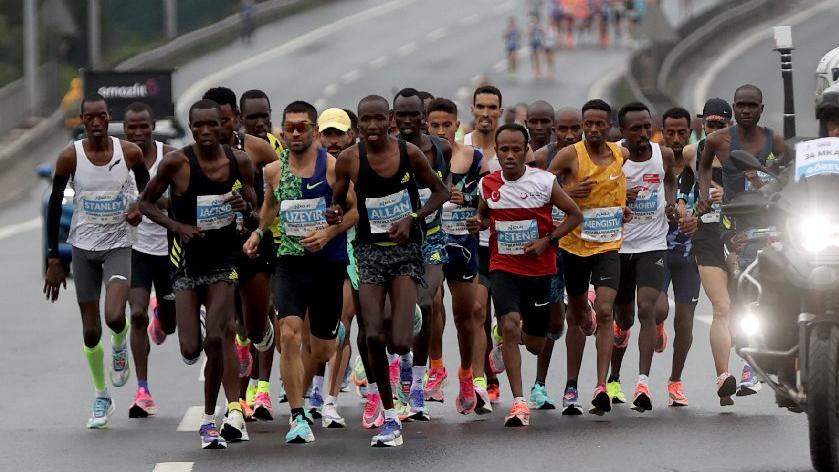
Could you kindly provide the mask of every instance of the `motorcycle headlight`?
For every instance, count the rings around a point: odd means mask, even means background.
[[[830,247],[839,247],[839,218],[826,215],[819,216],[815,215],[811,215],[801,219],[797,231],[801,247],[807,252],[816,254],[821,252]]]
[[[749,309],[741,318],[740,322],[740,326],[742,333],[749,337],[753,337],[760,333],[761,323],[757,313]]]
[[[62,205],[72,202],[75,194],[74,189],[67,187],[69,188],[65,188],[64,193],[63,191]]]

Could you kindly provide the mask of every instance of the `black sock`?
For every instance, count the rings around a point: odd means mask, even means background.
[[[615,382],[619,382],[620,381],[619,376],[619,374],[610,374],[608,378],[607,383]]]
[[[545,380],[543,379],[536,379],[535,384],[536,385],[543,387],[545,387]]]
[[[569,379],[566,384],[566,389],[571,388],[577,388],[577,380],[575,379]]]
[[[299,415],[305,417],[305,413],[303,408],[291,408],[291,417],[294,418]]]

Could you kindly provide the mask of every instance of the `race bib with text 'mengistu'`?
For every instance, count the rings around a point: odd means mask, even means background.
[[[655,218],[658,207],[658,193],[657,189],[653,190],[644,188],[640,188],[638,192],[635,201],[628,205],[633,212],[634,215],[631,223],[635,223],[640,224],[652,222]]]
[[[476,215],[476,209],[469,207],[458,205],[447,201],[442,208],[442,228],[445,233],[452,235],[465,235],[469,234],[467,226],[466,220]]]
[[[371,234],[379,234],[388,233],[392,225],[403,218],[410,215],[413,210],[411,204],[408,190],[404,189],[396,193],[382,197],[374,198],[365,198],[365,205]]]
[[[289,236],[304,237],[316,231],[326,228],[328,224],[325,218],[326,202],[324,197],[319,198],[292,200],[283,200],[280,207],[280,214],[285,234]]]
[[[597,208],[587,209],[583,211],[583,220],[581,232],[582,240],[603,243],[620,241],[622,237],[622,233],[623,211],[621,207],[609,207],[605,208]]]
[[[121,191],[86,191],[80,193],[81,207],[84,217],[84,221],[91,224],[108,225],[117,224],[125,220],[126,206],[126,199],[124,195]]]
[[[219,229],[229,225],[235,220],[235,215],[230,204],[225,201],[233,195],[229,192],[221,195],[200,195],[196,197],[196,226],[203,231]]]
[[[499,254],[512,255],[523,255],[525,246],[531,242],[536,240],[539,236],[537,223],[535,219],[530,220],[508,221],[495,221],[497,245]]]

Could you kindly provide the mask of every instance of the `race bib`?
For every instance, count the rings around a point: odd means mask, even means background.
[[[319,198],[292,200],[282,200],[280,208],[280,214],[283,227],[287,236],[304,237],[315,231],[326,228],[328,225],[325,218],[326,202],[324,197]]]
[[[757,175],[762,183],[765,184],[769,183],[775,180],[770,174],[761,171],[757,171]],[[750,180],[746,179],[745,184],[745,191],[749,192],[757,190],[753,184]]]
[[[823,138],[801,142],[796,145],[796,158],[795,181],[817,175],[830,174],[839,174],[839,138]]]
[[[581,232],[581,236],[583,240],[602,243],[621,241],[622,235],[623,211],[621,207],[608,207],[606,208],[596,208],[588,209],[583,211],[583,222]]]
[[[561,210],[555,206],[553,206],[552,209],[552,218],[554,225],[556,225],[562,222],[562,221],[565,217],[565,213]]]
[[[124,194],[120,191],[86,191],[80,193],[81,210],[84,215],[84,219],[87,223],[103,225],[111,225],[123,222],[125,218],[126,208],[126,199]]]
[[[421,206],[424,206],[430,198],[432,191],[427,188],[422,188],[418,190]],[[439,211],[438,211],[426,216],[425,221],[426,225],[432,225]]]
[[[700,220],[704,223],[720,223],[721,205],[718,203],[712,203],[711,211],[707,213],[700,216]],[[710,199],[713,199],[714,195],[714,190],[713,188],[709,190]]]
[[[219,229],[229,225],[234,221],[235,216],[230,204],[224,201],[233,195],[229,192],[221,195],[199,195],[196,199],[197,203],[196,208],[196,226],[203,231]]]
[[[445,233],[452,235],[465,235],[469,234],[467,227],[466,220],[476,215],[476,209],[455,204],[446,201],[442,208],[442,228]]]
[[[499,254],[514,255],[523,255],[525,246],[539,237],[537,222],[534,218],[530,220],[510,221],[495,221],[497,245]]]
[[[628,205],[634,214],[633,218],[630,224],[635,223],[642,224],[652,222],[655,218],[658,205],[658,189],[654,190],[643,188],[638,191],[635,201]]]
[[[413,210],[411,204],[409,195],[407,190],[404,189],[399,192],[384,197],[372,198],[366,198],[365,203],[371,234],[379,234],[388,233],[393,224],[403,218],[410,215]]]

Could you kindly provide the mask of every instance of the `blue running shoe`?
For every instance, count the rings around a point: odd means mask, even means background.
[[[392,419],[387,419],[379,433],[374,436],[371,441],[371,447],[390,447],[401,446],[403,443],[401,425],[398,420]]]
[[[406,404],[409,404],[410,389],[413,382],[413,371],[412,373],[413,364],[404,361],[404,359],[400,359],[399,372],[400,387],[396,392],[399,400]]]
[[[741,397],[753,395],[760,391],[762,387],[760,380],[749,364],[744,364],[741,376],[741,382],[735,396]]]
[[[201,440],[203,449],[227,449],[227,442],[220,434],[214,423],[209,423],[200,426],[199,433]]]
[[[321,412],[324,402],[322,395],[319,388],[313,387],[309,396],[308,401],[309,408],[308,409],[309,414],[315,419],[319,419],[322,417]]]
[[[298,415],[294,417],[290,424],[290,429],[286,436],[286,443],[309,443],[314,441],[315,439],[308,421],[303,415],[298,414]]]
[[[545,385],[534,384],[530,393],[530,404],[531,408],[542,410],[552,410],[556,409],[554,402],[548,395]]]
[[[110,372],[110,378],[111,382],[114,387],[123,387],[129,378],[130,372],[130,365],[128,361],[128,355],[127,344],[120,348],[116,347],[112,349],[112,368]]]
[[[113,414],[115,410],[115,407],[111,398],[109,397],[102,397],[98,396],[94,399],[94,403],[92,413],[92,417],[88,419],[87,428],[92,429],[99,429],[107,427],[109,416]]]
[[[423,421],[430,421],[430,416],[427,408],[425,405],[425,395],[424,388],[418,386],[415,388],[411,388],[409,395],[410,420]]]
[[[581,403],[580,403],[577,389],[573,387],[566,387],[563,399],[563,408],[562,415],[571,416],[582,415],[583,412]]]

